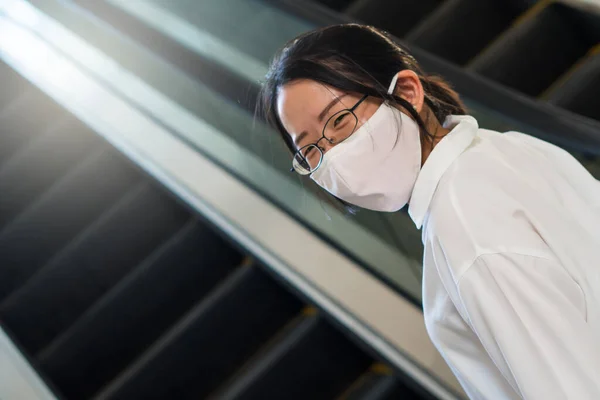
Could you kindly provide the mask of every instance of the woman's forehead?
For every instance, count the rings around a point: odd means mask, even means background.
[[[301,80],[284,85],[279,90],[277,100],[277,111],[284,125],[289,129],[288,124],[295,125],[298,121],[316,120],[322,109],[334,99],[343,95],[343,91],[309,80]]]

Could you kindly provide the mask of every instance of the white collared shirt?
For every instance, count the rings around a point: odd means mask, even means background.
[[[424,246],[423,305],[427,329],[434,343],[472,399],[551,399],[600,400],[600,183],[570,154],[551,144],[518,132],[500,133],[479,128],[475,119],[468,116],[451,116],[444,126],[455,127],[433,150],[419,174],[409,205],[409,214],[422,233]]]

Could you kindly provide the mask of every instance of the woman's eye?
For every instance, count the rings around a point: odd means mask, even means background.
[[[334,127],[336,127],[343,122],[344,118],[348,115],[346,114],[342,114],[335,119],[334,123]]]

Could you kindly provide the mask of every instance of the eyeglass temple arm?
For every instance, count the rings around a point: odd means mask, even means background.
[[[365,94],[350,110],[349,108],[349,111],[354,112],[356,109],[369,95]]]

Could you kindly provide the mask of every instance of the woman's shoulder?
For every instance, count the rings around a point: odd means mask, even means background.
[[[475,143],[461,155],[442,178],[439,183],[432,200],[426,223],[427,237],[434,241],[442,243],[447,248],[459,248],[458,252],[465,261],[473,259],[481,252],[499,252],[526,246],[543,246],[527,218],[527,207],[523,199],[527,197],[536,196],[527,176],[522,173],[526,163],[519,160],[520,156],[506,156],[503,152],[518,151],[516,145],[499,145],[495,143],[487,143],[486,137],[477,137],[479,143]],[[501,134],[490,131],[490,135],[496,136]]]
[[[544,166],[550,168],[556,159],[552,156],[558,154],[569,154],[560,148],[554,145],[523,133],[512,131],[504,133],[485,129],[480,129],[471,144],[452,164],[442,177],[439,183],[440,195],[447,195],[450,191],[456,196],[460,196],[462,201],[478,201],[480,196],[488,197],[493,195],[493,200],[503,193],[510,193],[523,188],[520,184],[526,184],[537,178],[537,174],[544,170]]]

